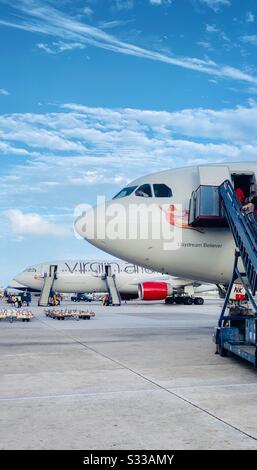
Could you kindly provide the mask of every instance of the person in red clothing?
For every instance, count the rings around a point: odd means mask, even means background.
[[[245,195],[243,190],[239,187],[238,186],[235,190],[236,193],[238,198],[242,205],[244,203],[245,199]]]

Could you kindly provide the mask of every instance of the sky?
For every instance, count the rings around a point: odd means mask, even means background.
[[[257,149],[257,4],[255,0],[141,0],[0,0],[0,208],[0,285],[4,285],[25,267],[43,261],[62,259],[106,258],[107,256],[86,242],[75,237],[73,231],[74,211],[80,204],[95,204],[98,194],[110,198],[131,180],[142,175],[175,167],[212,162],[237,161],[256,161]]]

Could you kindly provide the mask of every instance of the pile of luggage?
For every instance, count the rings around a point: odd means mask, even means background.
[[[22,309],[16,310],[18,309],[13,309],[9,308],[11,309],[4,309],[0,310],[0,320],[7,320],[11,322],[15,320],[22,320],[23,322],[27,321],[28,323],[33,317],[33,316],[32,312],[27,310]]]
[[[44,314],[48,317],[59,320],[70,319],[74,319],[78,320],[82,319],[86,320],[86,319],[90,320],[92,318],[90,317],[95,317],[95,313],[91,311],[87,310],[79,310],[71,309],[73,310],[64,309],[66,310],[49,309],[45,309]]]

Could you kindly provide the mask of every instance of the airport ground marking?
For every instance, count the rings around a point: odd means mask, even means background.
[[[213,413],[207,410],[188,399],[182,396],[170,389],[165,387],[151,379],[147,377],[141,373],[127,366],[121,362],[103,353],[98,351],[94,348],[86,343],[67,333],[67,330],[59,330],[53,325],[48,323],[40,318],[37,317],[39,321],[46,325],[50,328],[63,335],[63,332],[65,331],[64,336],[65,336],[71,339],[76,343],[81,345],[84,348],[114,363],[124,369],[130,371],[130,372],[158,388],[163,391],[191,406],[197,410],[201,412],[206,414],[212,418],[227,426],[243,435],[257,442],[257,437],[254,436],[242,430],[236,426],[224,420]]]

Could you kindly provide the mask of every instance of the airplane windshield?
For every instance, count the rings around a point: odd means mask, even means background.
[[[36,269],[34,268],[29,268],[24,271],[26,272],[36,272]]]
[[[155,197],[172,197],[172,190],[165,184],[153,184]]]
[[[130,186],[132,187],[128,187],[124,188],[118,193],[112,198],[114,199],[121,198],[129,196],[137,187],[138,186]]]
[[[145,185],[141,185],[136,191],[135,194],[136,196],[145,197],[152,197],[152,192],[150,184],[143,184]]]

